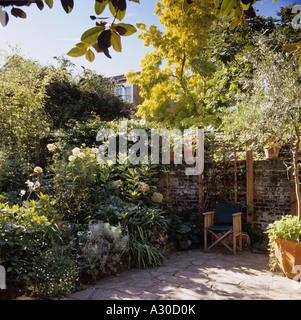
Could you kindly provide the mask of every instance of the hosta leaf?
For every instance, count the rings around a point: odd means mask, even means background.
[[[75,47],[73,48],[66,54],[73,57],[79,57],[85,55],[85,54],[87,50],[87,48],[83,48]]]
[[[95,56],[91,49],[88,49],[86,53],[86,58],[89,62],[93,62],[95,58]]]
[[[88,31],[85,31],[81,38],[81,41],[85,43],[92,44],[96,42],[101,32],[104,31],[105,28],[101,26],[97,26],[87,30]]]

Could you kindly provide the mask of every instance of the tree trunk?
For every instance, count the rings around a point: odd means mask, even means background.
[[[291,145],[292,151],[293,160],[294,180],[296,196],[297,204],[297,209],[298,221],[300,221],[301,220],[301,216],[300,197],[301,199],[300,193],[299,176],[298,163],[299,149],[300,143],[300,139],[298,135],[294,137],[294,140]]]

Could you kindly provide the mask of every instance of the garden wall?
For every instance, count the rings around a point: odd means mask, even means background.
[[[291,213],[291,188],[287,170],[282,160],[263,160],[254,162],[254,208],[256,213],[255,222],[264,228],[270,223],[278,219],[283,215]]]
[[[256,214],[254,222],[265,229],[267,225],[285,214],[289,214],[291,209],[291,189],[286,168],[282,160],[261,160],[259,161],[254,161],[254,209]],[[198,176],[187,176],[185,173],[186,164],[180,165],[166,165],[162,167],[158,187],[164,195],[165,205],[175,210],[194,209],[198,210]],[[205,208],[207,210],[213,208]]]

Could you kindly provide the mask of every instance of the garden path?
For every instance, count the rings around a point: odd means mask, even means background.
[[[109,276],[97,281],[95,285],[90,286],[83,290],[72,294],[67,300],[284,300],[301,300],[301,283],[287,278],[280,273],[269,272],[268,255],[255,253],[245,250],[234,257],[222,249],[217,248],[206,254],[199,249],[177,252],[170,255],[161,267],[144,270],[131,269],[123,272],[116,276]]]

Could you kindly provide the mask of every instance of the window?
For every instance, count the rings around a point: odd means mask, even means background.
[[[116,89],[116,95],[126,100],[131,103],[133,102],[133,86],[131,85],[122,85],[122,87]]]

